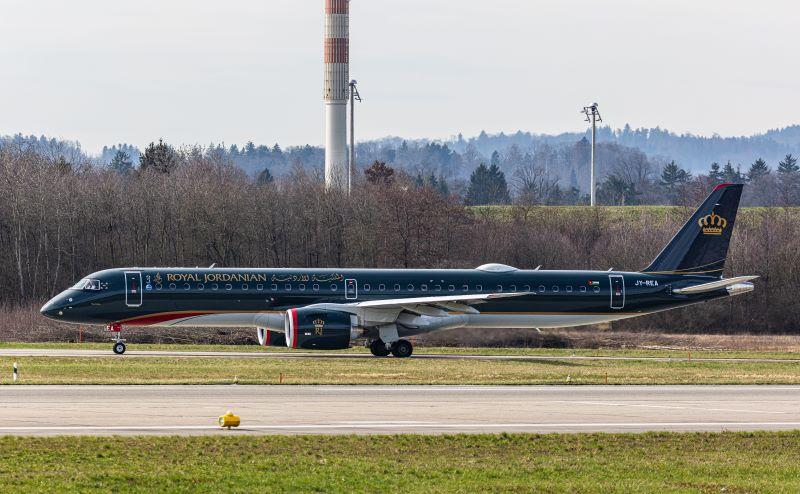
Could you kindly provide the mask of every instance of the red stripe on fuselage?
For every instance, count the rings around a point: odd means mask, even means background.
[[[121,324],[128,326],[146,326],[170,321],[213,314],[213,312],[186,312],[184,313],[167,313],[155,314],[134,319],[121,321]]]

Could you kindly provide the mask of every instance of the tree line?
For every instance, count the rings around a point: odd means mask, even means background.
[[[258,180],[213,153],[185,153],[160,142],[145,148],[139,162],[124,171],[51,157],[12,145],[0,149],[0,296],[0,306],[36,306],[88,273],[106,268],[129,266],[228,266],[415,268],[469,268],[488,262],[501,262],[524,268],[637,270],[647,265],[691,213],[690,207],[656,208],[543,208],[521,202],[504,208],[465,208],[463,198],[379,162],[360,175],[352,195],[325,189],[319,178],[298,166],[285,176]],[[763,208],[744,211],[736,226],[727,273],[761,275],[756,291],[746,296],[620,323],[623,328],[719,331],[738,330],[788,332],[798,329],[800,303],[794,291],[800,280],[800,255],[795,240],[800,234],[800,212],[790,208]],[[488,165],[482,174],[497,178],[501,172]]]

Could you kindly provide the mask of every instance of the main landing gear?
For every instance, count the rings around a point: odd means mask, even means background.
[[[118,322],[113,324],[108,324],[106,330],[115,334],[113,347],[113,352],[118,355],[124,354],[126,350],[125,340],[121,338],[122,334],[122,326]]]
[[[387,347],[386,343],[379,339],[372,341],[369,345],[370,350],[373,355],[377,357],[387,357],[390,353],[397,358],[406,358],[411,356],[413,352],[413,347],[411,343],[406,340],[401,339],[393,343]]]

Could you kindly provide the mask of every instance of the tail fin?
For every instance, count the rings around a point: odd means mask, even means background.
[[[667,274],[698,274],[721,277],[722,275],[742,191],[743,184],[722,184],[717,186],[690,219],[648,267],[643,272]]]

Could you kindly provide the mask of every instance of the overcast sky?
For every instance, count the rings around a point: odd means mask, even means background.
[[[579,108],[597,100],[608,125],[662,126],[674,131],[702,134],[743,135],[800,122],[800,3],[784,0],[353,0],[351,6],[351,76],[359,81],[364,102],[359,106],[358,139],[388,136],[445,138],[455,134],[525,130],[546,134],[583,129]],[[322,51],[324,0],[3,0],[0,15],[0,134],[31,133],[78,140],[93,153],[106,144],[127,142],[140,146],[160,137],[173,144],[242,143],[320,144],[323,140]]]

